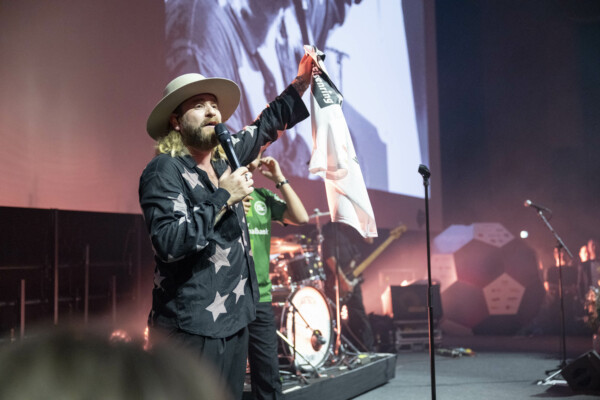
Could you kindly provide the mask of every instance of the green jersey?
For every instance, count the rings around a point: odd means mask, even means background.
[[[261,188],[256,188],[251,195],[253,198],[250,209],[246,216],[255,268],[259,286],[260,302],[271,302],[271,282],[269,276],[270,248],[271,232],[271,221],[278,221],[282,222],[284,213],[287,207],[286,202],[274,193],[267,189]]]

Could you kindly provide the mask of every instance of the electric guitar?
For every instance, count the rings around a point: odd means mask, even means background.
[[[352,261],[346,271],[340,268],[340,278],[340,298],[347,300],[351,295],[354,288],[357,284],[362,282],[361,274],[371,265],[376,258],[380,256],[383,251],[395,240],[401,237],[406,232],[407,227],[403,224],[391,230],[387,239],[383,242],[367,257],[357,266],[355,264],[355,260]]]

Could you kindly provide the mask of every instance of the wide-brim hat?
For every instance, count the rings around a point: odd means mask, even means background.
[[[150,114],[147,121],[147,132],[155,140],[167,134],[170,130],[169,117],[177,107],[186,100],[196,95],[206,93],[212,94],[216,97],[223,122],[227,120],[235,111],[239,103],[241,94],[240,89],[236,83],[228,79],[222,78],[207,78],[200,74],[196,73],[189,73],[180,76],[174,79],[165,87],[162,98],[156,105]]]

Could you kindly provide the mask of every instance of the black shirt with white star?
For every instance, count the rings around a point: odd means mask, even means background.
[[[243,206],[239,203],[227,210],[216,225],[215,218],[230,196],[226,190],[214,187],[206,173],[198,167],[191,156],[178,157],[162,154],[154,158],[141,174],[139,190],[140,202],[155,254],[156,265],[155,269],[152,308],[149,318],[150,326],[176,327],[189,333],[218,338],[230,336],[244,327],[255,318],[255,304],[260,300]],[[256,158],[261,146],[276,139],[279,132],[291,127],[308,116],[308,111],[295,89],[290,86],[267,107],[254,122],[233,136],[234,149],[242,165],[246,165]],[[226,160],[218,159],[212,162],[215,171],[219,177],[228,167]]]

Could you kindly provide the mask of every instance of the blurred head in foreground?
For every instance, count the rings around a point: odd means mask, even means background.
[[[139,343],[109,340],[108,336],[101,336],[96,333],[72,331],[59,331],[55,330],[26,339],[17,344],[9,344],[0,348],[0,399],[22,400],[51,399],[109,399],[113,400],[138,399],[230,399],[216,375],[203,364],[172,347],[167,349],[157,346],[146,352]]]

